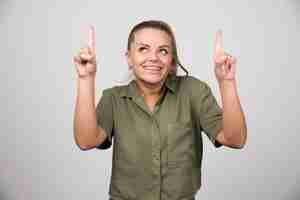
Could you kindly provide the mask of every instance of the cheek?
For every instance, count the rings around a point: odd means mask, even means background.
[[[141,55],[135,55],[133,59],[135,65],[138,65],[144,62],[145,61],[145,57]]]
[[[165,57],[160,60],[164,63],[165,66],[170,67],[171,67],[172,63],[173,65],[172,61],[172,57]]]

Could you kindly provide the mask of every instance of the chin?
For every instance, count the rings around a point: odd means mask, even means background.
[[[153,85],[161,83],[164,79],[163,80],[163,76],[159,75],[148,75],[144,77],[142,77],[142,79],[143,81],[149,84],[155,84]]]

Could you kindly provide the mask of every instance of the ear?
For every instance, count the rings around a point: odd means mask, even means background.
[[[127,51],[125,54],[127,61],[129,69],[132,69],[133,66],[131,57],[129,52]]]

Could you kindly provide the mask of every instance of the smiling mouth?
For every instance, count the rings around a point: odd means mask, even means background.
[[[150,65],[148,66],[143,66],[143,68],[147,71],[155,73],[159,73],[161,71],[161,67],[159,66]]]

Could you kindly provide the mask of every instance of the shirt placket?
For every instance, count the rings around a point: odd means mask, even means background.
[[[161,147],[160,135],[158,123],[154,115],[152,117],[152,132],[151,130],[152,138],[152,164],[153,162],[152,168],[154,179],[153,186],[154,184],[154,189],[153,193],[154,199],[160,200],[161,190],[161,155],[160,151]]]
[[[153,112],[149,110],[144,102],[143,97],[139,96],[134,99],[134,102],[149,116],[151,123],[151,135],[151,144],[152,166],[148,166],[152,168],[153,178],[151,193],[149,193],[149,196],[144,196],[144,199],[159,200],[161,199],[161,185],[162,181],[161,172],[161,138],[160,133],[159,124],[156,118],[156,116],[159,111],[163,95],[162,95],[155,106]]]

